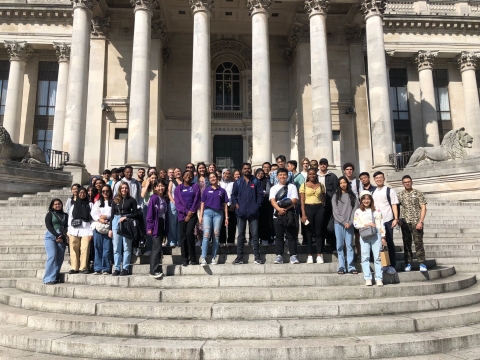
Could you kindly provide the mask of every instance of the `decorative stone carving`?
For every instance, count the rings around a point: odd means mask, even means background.
[[[166,64],[168,63],[171,53],[171,51],[170,47],[164,47],[162,51],[163,63]]]
[[[214,5],[214,0],[189,0],[189,3],[193,14],[198,11],[206,11],[211,13],[213,9]]]
[[[90,12],[92,12],[94,8],[98,5],[98,1],[96,0],[71,0],[72,5],[74,10],[78,8],[81,8],[86,10]]]
[[[152,20],[151,29],[152,27],[152,37],[160,39],[162,43],[165,43],[167,39],[167,34],[168,36],[167,28],[164,19],[162,18],[163,19],[158,19]]]
[[[59,62],[68,62],[70,58],[71,45],[64,43],[54,43],[53,46],[55,50],[58,61]]]
[[[417,52],[419,53],[414,57],[415,63],[416,63],[418,67],[418,71],[420,71],[426,69],[432,69],[433,67],[434,60],[438,54],[438,51],[421,51],[423,50]]]
[[[386,65],[388,69],[390,66],[391,59],[394,57],[395,51],[396,50],[392,50],[388,51],[385,51],[385,56],[386,54],[385,60],[386,58]]]
[[[131,5],[135,7],[134,12],[138,10],[145,10],[151,13],[158,7],[158,2],[155,0],[130,0]]]
[[[247,0],[247,7],[250,11],[250,16],[252,16],[256,14],[257,13],[264,13],[268,15],[269,15],[271,3],[271,0]]]
[[[211,58],[214,59],[218,54],[223,53],[232,53],[240,56],[243,60],[247,69],[251,69],[252,65],[252,53],[250,48],[242,43],[236,40],[232,39],[221,39],[211,44]]]
[[[360,10],[361,12],[364,16],[366,18],[373,15],[383,15],[384,12],[386,7],[386,0],[361,0],[360,6]]]
[[[318,15],[326,15],[328,11],[329,7],[329,1],[327,0],[305,0],[305,5],[304,3],[305,10],[309,16]]]
[[[292,50],[296,50],[295,49],[298,43],[309,43],[310,41],[310,28],[309,24],[294,23],[289,36],[289,44]]]
[[[42,149],[36,144],[30,145],[13,143],[11,139],[10,135],[6,129],[2,126],[0,126],[0,159],[5,160],[9,160],[18,161],[23,163],[42,164],[47,164],[46,160],[45,155]]]
[[[345,31],[347,45],[348,44],[362,43],[363,38],[362,33],[362,31],[359,25],[357,24],[354,25],[346,24]]]
[[[27,44],[27,42],[4,41],[5,47],[9,56],[9,61],[21,61],[26,62],[34,52],[30,45]]]
[[[463,51],[457,58],[457,63],[459,67],[460,71],[471,70],[476,70],[477,62],[479,57],[475,54],[476,53]]]
[[[418,147],[411,156],[407,167],[411,167],[415,166],[428,164],[432,162],[440,162],[452,160],[463,160],[466,155],[466,148],[472,148],[473,137],[466,132],[464,127],[452,130],[445,135],[441,145],[432,147]]]
[[[91,21],[91,33],[92,35],[97,37],[102,36],[107,36],[110,28],[110,17],[93,17]]]
[[[293,63],[294,57],[293,53],[295,52],[290,47],[286,47],[285,50],[284,54],[285,60],[287,64],[287,66],[291,66]]]

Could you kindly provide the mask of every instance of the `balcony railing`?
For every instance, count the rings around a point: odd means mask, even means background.
[[[413,152],[414,151],[409,151],[407,152],[401,152],[389,155],[389,160],[391,164],[395,166],[395,170],[398,171],[403,171],[404,169],[407,165]]]
[[[69,153],[61,151],[50,149],[48,149],[44,148],[43,150],[45,154],[46,160],[50,167],[54,169],[61,170],[62,170],[65,165],[69,160]]]
[[[217,110],[213,110],[212,114],[212,118],[215,119],[226,119],[241,120],[243,117],[243,111],[237,111]]]

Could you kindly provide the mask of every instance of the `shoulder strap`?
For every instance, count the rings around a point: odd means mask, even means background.
[[[390,206],[391,207],[392,207],[390,195],[390,190],[392,190],[388,187],[387,186],[386,192],[387,200]]]
[[[359,188],[360,190],[360,183],[359,179],[355,179],[356,181],[356,190],[358,195],[360,193]]]

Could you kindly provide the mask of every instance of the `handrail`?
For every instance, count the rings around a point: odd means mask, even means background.
[[[43,150],[46,158],[46,160],[50,167],[57,170],[62,170],[65,165],[69,160],[69,153],[67,152],[44,148]]]
[[[396,171],[403,171],[404,169],[407,165],[413,152],[414,151],[408,151],[406,152],[400,152],[392,154],[389,154],[389,160],[392,165],[394,165]]]

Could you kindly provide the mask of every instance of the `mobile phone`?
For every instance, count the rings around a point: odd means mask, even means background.
[[[307,225],[309,224],[309,220],[307,219],[304,224]]]

